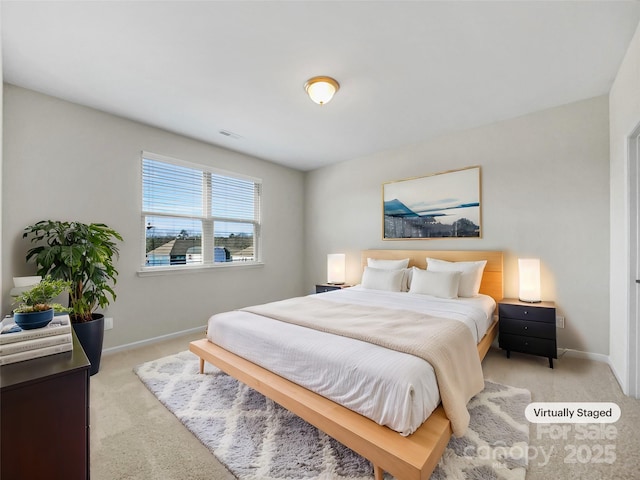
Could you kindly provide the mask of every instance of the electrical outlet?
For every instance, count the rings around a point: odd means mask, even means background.
[[[104,328],[105,332],[107,330],[113,329],[113,318],[111,317],[105,317],[104,324]]]
[[[556,316],[556,327],[559,328],[565,328],[565,317],[563,316]]]

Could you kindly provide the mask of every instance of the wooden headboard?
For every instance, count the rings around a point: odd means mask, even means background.
[[[470,261],[487,260],[480,288],[480,293],[491,296],[497,302],[503,299],[504,290],[503,287],[503,251],[444,251],[422,250],[364,250],[362,253],[362,267],[367,266],[367,258],[382,259],[400,259],[409,258],[409,267],[414,266],[422,269],[426,269],[426,258],[429,257],[453,262],[458,261]]]

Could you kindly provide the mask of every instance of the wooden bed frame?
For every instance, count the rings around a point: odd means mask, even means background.
[[[190,350],[200,357],[200,372],[204,373],[204,361],[208,362],[274,401],[372,462],[375,480],[382,480],[384,471],[388,472],[400,480],[425,480],[429,478],[446,448],[452,433],[450,424],[441,405],[433,413],[414,433],[406,437],[340,405],[281,377],[210,342],[205,338],[190,343]],[[451,261],[464,261],[487,260],[480,291],[498,301],[503,297],[503,254],[498,251],[366,250],[362,252],[362,261],[365,266],[368,258],[385,259],[397,259],[410,258],[409,266],[426,267],[426,256]],[[478,345],[479,357],[483,359],[497,334],[497,321],[494,321]]]

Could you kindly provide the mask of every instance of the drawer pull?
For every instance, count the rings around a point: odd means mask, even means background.
[[[528,330],[528,326],[524,326],[524,330]]]
[[[527,309],[526,311],[525,309],[523,313],[525,314],[523,315],[525,315],[529,314],[528,313]]]

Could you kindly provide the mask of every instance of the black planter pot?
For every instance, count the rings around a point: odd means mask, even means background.
[[[81,345],[91,364],[90,371],[90,375],[94,375],[99,371],[104,335],[104,315],[100,314],[92,314],[93,321],[72,324],[77,337]]]

